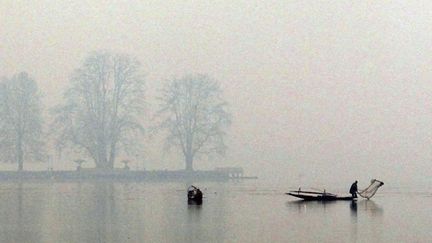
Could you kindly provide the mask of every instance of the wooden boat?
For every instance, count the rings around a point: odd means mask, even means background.
[[[202,201],[203,195],[200,189],[192,185],[188,188],[187,196],[188,198],[188,203],[191,204],[202,204]]]
[[[285,194],[292,196],[305,200],[310,201],[326,201],[345,200],[354,200],[356,199],[351,196],[341,196],[331,193],[323,192],[307,191],[302,191],[300,190],[296,191],[291,191]]]
[[[300,187],[298,191],[291,191],[285,194],[292,196],[303,199],[303,200],[316,201],[325,201],[346,200],[354,200],[358,199],[351,196],[341,196],[331,193],[327,193],[324,189],[324,192],[312,191],[302,191]],[[369,199],[374,196],[377,191],[380,187],[384,185],[384,182],[374,179],[372,179],[370,185],[365,189],[357,192],[361,197]]]

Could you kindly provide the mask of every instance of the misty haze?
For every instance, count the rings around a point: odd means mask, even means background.
[[[0,8],[0,242],[396,242],[427,242],[431,240],[432,166],[432,4],[427,1],[384,2],[368,1],[100,1],[29,1],[1,0]]]

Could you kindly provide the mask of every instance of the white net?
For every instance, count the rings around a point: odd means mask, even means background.
[[[384,183],[381,181],[374,179],[372,179],[371,182],[371,184],[365,189],[358,192],[359,195],[365,198],[369,199],[374,196],[377,191]]]

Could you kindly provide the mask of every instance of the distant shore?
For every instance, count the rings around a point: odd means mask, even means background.
[[[108,170],[85,169],[87,170],[75,171],[0,171],[0,181],[29,180],[41,181],[48,180],[56,181],[81,180],[105,180],[128,181],[188,181],[192,180],[197,181],[224,181],[250,179],[257,179],[256,176],[233,175],[226,171],[214,170],[198,170],[194,171],[178,170],[158,170],[146,171],[124,170],[120,169]]]

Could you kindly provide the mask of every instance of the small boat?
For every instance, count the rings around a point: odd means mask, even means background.
[[[341,196],[331,193],[326,192],[306,191],[301,191],[300,189],[297,191],[291,191],[285,194],[292,196],[305,200],[310,201],[326,201],[345,200],[354,200],[356,199],[351,196]]]
[[[203,195],[200,189],[192,185],[188,188],[187,196],[189,205],[190,204],[198,204],[198,205],[202,204],[202,201]]]
[[[302,191],[300,187],[299,190],[295,191],[291,191],[285,194],[292,196],[303,199],[303,200],[314,201],[326,201],[347,200],[356,200],[357,198],[358,197],[346,196],[341,196],[331,193],[329,193],[324,190],[324,192],[312,191]],[[369,199],[373,197],[379,188],[384,185],[384,182],[374,179],[372,179],[370,185],[365,189],[361,190],[357,192],[361,197]]]

